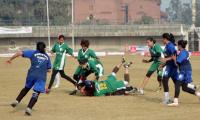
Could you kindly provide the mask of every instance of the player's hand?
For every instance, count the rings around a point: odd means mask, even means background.
[[[6,62],[7,64],[11,64],[12,63],[11,60],[7,60]]]
[[[176,57],[177,56],[173,55],[172,58],[175,62],[176,61]]]
[[[50,93],[50,89],[46,88],[45,93],[48,94]]]
[[[141,61],[144,63],[149,63],[149,61],[144,59]]]
[[[167,59],[163,58],[162,58],[159,60],[163,63],[166,63]]]

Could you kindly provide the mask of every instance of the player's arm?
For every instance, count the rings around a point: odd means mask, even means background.
[[[73,57],[75,59],[77,59],[77,57],[75,57],[73,53],[73,49],[68,46],[67,45],[66,52],[67,53]]]
[[[13,60],[18,57],[23,55],[23,52],[21,51],[16,53],[15,54],[5,62],[7,62],[7,63],[11,64],[12,60]]]
[[[99,60],[99,59],[96,54],[92,49],[90,52],[90,55],[91,57],[96,59]]]

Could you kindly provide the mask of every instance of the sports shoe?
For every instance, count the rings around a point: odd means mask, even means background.
[[[138,94],[143,95],[144,95],[144,90],[140,88],[138,90]]]
[[[125,93],[127,94],[136,93],[138,89],[135,87],[129,86],[131,87],[126,87]]]
[[[124,63],[124,68],[129,68],[131,65],[132,64],[134,63],[130,62],[125,64]]]
[[[27,107],[25,111],[25,115],[31,116],[32,109],[31,111],[31,109]]]
[[[172,107],[177,107],[179,105],[178,102],[175,102],[167,104],[167,106]]]
[[[78,90],[75,90],[70,93],[68,94],[71,95],[76,95],[77,91]]]
[[[120,62],[125,63],[126,62],[125,59],[124,55],[122,58],[122,61]]]
[[[59,88],[59,85],[56,85],[51,88],[57,89],[55,88]]]
[[[173,103],[173,99],[172,101],[169,97],[169,99],[165,99],[163,100],[163,104],[167,105]]]
[[[13,108],[17,106],[19,103],[16,99],[15,101],[10,104]]]

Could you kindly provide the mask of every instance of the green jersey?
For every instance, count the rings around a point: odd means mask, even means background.
[[[163,55],[163,51],[160,45],[156,43],[156,45],[155,43],[153,47],[149,49],[151,56],[151,60],[155,62],[158,62],[159,60]]]
[[[118,90],[126,89],[126,87],[123,81],[124,80],[117,80],[115,76],[111,74],[112,75],[109,75],[107,79],[103,81],[99,81],[95,80],[94,82],[95,84],[95,89],[94,96],[103,96],[107,94],[111,94],[117,91]]]
[[[56,53],[55,62],[54,60],[53,68],[56,70],[63,70],[65,65],[66,58],[66,54],[73,55],[73,50],[69,47],[67,43],[62,43],[61,45],[58,43],[54,44],[54,45],[51,51],[54,53]]]
[[[83,49],[80,49],[78,53],[78,58],[77,59],[79,60],[83,58],[85,58],[89,60],[96,58],[94,59],[98,58],[97,57],[94,51],[88,48],[86,51],[83,51]]]
[[[80,67],[82,66],[78,66],[78,68],[76,70],[75,75],[78,75],[85,76],[85,75],[88,71],[92,73],[95,73],[95,76],[98,77],[99,77],[100,73],[100,71],[97,67],[96,64],[97,66],[96,62],[95,62],[91,60],[89,60],[87,64],[87,67],[85,68]]]

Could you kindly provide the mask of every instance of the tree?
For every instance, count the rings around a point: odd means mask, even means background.
[[[191,24],[192,22],[192,15],[191,4],[187,3],[182,3],[182,0],[171,0],[170,3],[169,7],[166,10],[167,15],[168,13],[168,20],[171,22],[181,22],[185,24]]]

